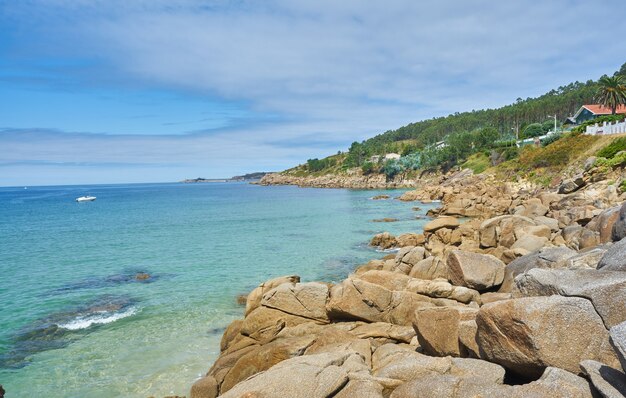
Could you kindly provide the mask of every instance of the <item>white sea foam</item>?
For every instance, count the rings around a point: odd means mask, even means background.
[[[69,330],[76,330],[85,329],[93,325],[100,324],[108,324],[133,315],[137,313],[138,309],[134,307],[130,307],[124,311],[116,313],[111,313],[105,311],[83,317],[79,317],[66,323],[58,325],[61,328]]]

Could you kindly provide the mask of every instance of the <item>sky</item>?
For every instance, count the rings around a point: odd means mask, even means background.
[[[480,0],[360,0],[269,0],[265,1],[155,0],[0,0],[0,186],[177,181],[193,177],[218,178],[258,171],[277,171],[348,148],[349,144],[416,121],[474,109],[498,107],[525,98],[540,95],[556,87],[613,73],[626,61],[625,1],[619,0],[484,1]]]

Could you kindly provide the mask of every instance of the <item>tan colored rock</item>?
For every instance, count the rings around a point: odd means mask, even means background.
[[[501,284],[503,280],[505,264],[494,256],[456,250],[450,252],[447,260],[447,264],[449,272],[449,277],[453,284],[468,287],[479,291],[488,289]]]
[[[424,232],[434,232],[441,228],[456,229],[460,224],[457,218],[448,216],[443,216],[436,219],[428,223],[424,227]]]
[[[529,234],[521,236],[517,241],[511,245],[511,249],[517,250],[523,250],[524,252],[531,253],[549,245],[549,238],[537,236]]]
[[[433,298],[441,298],[454,300],[466,304],[472,302],[480,303],[480,294],[475,290],[460,286],[454,286],[443,279],[429,280],[411,279],[406,286],[406,290],[420,295],[424,295]]]
[[[411,280],[410,277],[401,273],[389,271],[368,271],[358,276],[358,279],[381,286],[389,290],[405,290],[408,284]]]
[[[238,383],[253,375],[270,368],[274,365],[287,359],[303,355],[305,351],[315,340],[315,336],[302,336],[290,338],[278,339],[261,346],[239,358],[224,378],[220,388],[221,395],[232,388]]]
[[[378,247],[382,249],[389,249],[397,246],[397,241],[395,237],[388,232],[383,232],[374,236],[370,242],[370,246]]]
[[[242,324],[240,333],[260,342],[264,342],[273,339],[283,328],[297,325],[302,323],[311,322],[313,320],[285,313],[281,311],[265,307],[259,307],[246,316]]]
[[[626,273],[619,271],[608,271],[604,272],[586,269],[572,270],[546,269],[533,269],[518,276],[515,280],[519,294],[525,296],[540,296],[559,295],[569,297],[582,297],[588,299],[593,305],[594,310],[602,319],[605,326],[609,328],[626,320]]]
[[[400,234],[397,238],[396,236],[397,245],[398,247],[413,246],[419,246],[425,244],[425,238],[423,234],[410,233]]]
[[[481,307],[476,319],[478,328],[477,339],[482,358],[500,364],[518,374],[530,377],[538,377],[547,366],[559,367],[574,373],[579,373],[579,363],[586,359],[598,360],[613,365],[619,362],[609,344],[607,331],[591,303],[586,299],[570,297],[551,296],[514,299],[487,304]]]
[[[586,360],[581,362],[580,367],[583,372],[591,381],[594,386],[601,394],[604,398],[622,398],[626,396],[626,375],[622,372],[616,369],[607,366],[599,362],[591,360]]]
[[[330,322],[326,313],[326,304],[329,294],[329,289],[326,284],[315,282],[299,283],[294,285],[288,284],[283,284],[265,293],[260,304],[263,306],[276,309],[286,313],[323,322]]]
[[[419,342],[422,349],[425,354],[436,356],[467,356],[468,352],[464,348],[460,341],[460,325],[462,321],[471,321],[476,315],[478,309],[460,309],[449,307],[436,307],[434,308],[425,308],[416,310],[413,325]],[[468,332],[467,328],[464,332]]]
[[[218,384],[215,378],[211,376],[207,376],[198,380],[192,385],[190,393],[190,398],[217,398],[219,390]]]
[[[255,309],[259,307],[263,296],[266,293],[270,290],[280,285],[285,283],[293,285],[300,282],[300,277],[296,275],[292,275],[290,276],[285,276],[272,279],[265,282],[261,284],[251,292],[247,297],[246,308],[245,315],[247,315]]]
[[[415,264],[411,269],[409,276],[419,279],[430,280],[440,278],[448,279],[448,269],[446,263],[438,257],[434,256],[429,257],[424,259]]]
[[[224,332],[221,339],[220,344],[220,349],[222,352],[226,350],[230,344],[240,332],[242,324],[243,324],[243,320],[238,319],[231,322]]]
[[[350,372],[368,369],[360,356],[356,353],[344,352],[324,353],[293,358],[282,362],[265,371],[243,381],[221,396],[224,398],[259,397],[326,398],[335,394],[348,383]]]
[[[400,272],[406,275],[408,275],[415,264],[416,264],[425,258],[426,254],[426,250],[422,247],[418,246],[417,247],[409,246],[400,249],[395,258],[395,266],[393,271]]]

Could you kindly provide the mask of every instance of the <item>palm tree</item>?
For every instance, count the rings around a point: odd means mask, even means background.
[[[612,77],[605,75],[600,78],[598,82],[600,86],[595,100],[606,107],[611,109],[613,116],[616,112],[616,109],[621,105],[626,105],[626,84],[621,75],[615,75]]]

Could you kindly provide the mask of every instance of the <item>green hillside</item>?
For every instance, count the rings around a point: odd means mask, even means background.
[[[590,80],[584,83],[575,82],[550,91],[536,98],[518,99],[515,103],[498,108],[451,114],[452,115],[420,121],[392,130],[387,131],[362,142],[354,142],[347,152],[320,159],[309,159],[307,163],[287,171],[301,175],[312,174],[339,173],[348,169],[358,167],[365,173],[385,173],[389,178],[399,173],[410,173],[414,170],[427,169],[446,169],[468,162],[468,167],[484,170],[488,163],[485,158],[490,156],[492,164],[516,158],[520,153],[514,143],[516,133],[522,138],[539,136],[553,128],[554,122],[552,115],[556,115],[559,126],[569,116],[573,114],[584,104],[593,103],[598,90],[598,81]],[[402,159],[389,161],[380,160],[372,162],[372,156],[396,153],[402,154]],[[614,74],[626,77],[626,63]],[[550,140],[559,139],[560,135]],[[544,142],[545,146],[551,142]]]

